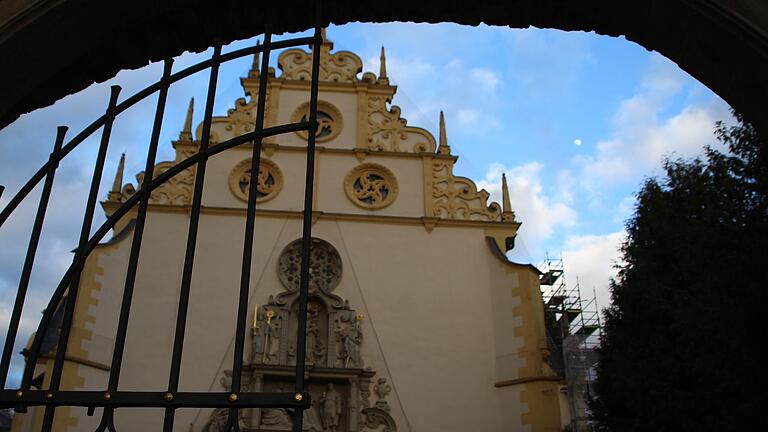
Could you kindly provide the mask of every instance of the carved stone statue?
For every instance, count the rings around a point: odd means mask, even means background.
[[[279,322],[275,317],[275,313],[271,310],[267,310],[266,315],[267,319],[266,321],[263,342],[262,355],[261,362],[267,364],[276,364],[278,361],[280,331],[280,326]]]
[[[307,311],[307,320],[306,343],[306,363],[313,363],[322,359],[317,358],[317,357],[320,340],[319,337],[319,306],[315,303],[309,303]]]
[[[293,424],[290,417],[285,408],[263,408],[261,416],[261,426],[268,426],[272,429],[280,429],[291,430]]]
[[[341,363],[341,367],[362,367],[362,359],[360,353],[360,346],[362,343],[363,335],[360,323],[364,317],[361,313],[355,316],[340,319],[341,323],[336,330],[338,342],[338,346],[337,361]],[[342,323],[349,322],[346,324]]]
[[[377,400],[375,406],[386,411],[391,411],[387,401],[385,400],[387,396],[391,391],[391,386],[387,382],[387,378],[381,377],[374,386],[374,392],[377,396]]]
[[[313,432],[324,432],[325,430],[323,427],[321,420],[318,415],[316,406],[314,401],[312,401],[311,406],[303,412],[303,430]]]
[[[326,432],[337,432],[338,430],[340,416],[343,411],[341,396],[334,388],[333,383],[328,383],[327,390],[322,395],[319,401],[322,408],[322,421]]]

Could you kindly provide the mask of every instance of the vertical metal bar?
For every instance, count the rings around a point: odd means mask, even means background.
[[[24,262],[17,293],[6,338],[0,365],[0,386],[5,387],[19,325],[38,245],[55,175],[58,165],[58,155],[62,147],[65,135],[68,129],[66,126],[58,126],[53,152],[49,158],[49,164],[34,223]],[[0,196],[4,188],[0,185]]]
[[[202,156],[198,162],[195,175],[195,181],[183,270],[174,341],[169,377],[168,392],[172,395],[178,388],[188,308],[197,237],[204,180],[207,163],[207,156]],[[219,68],[221,52],[221,44],[218,40],[214,46],[203,125],[200,141],[199,153],[205,155],[208,149]],[[173,430],[175,415],[175,408],[170,407],[165,410],[163,430],[169,432]]]
[[[98,192],[103,172],[104,164],[115,115],[115,105],[121,89],[119,86],[112,86],[105,122],[92,178],[77,250],[72,262],[78,262],[89,237],[98,196]],[[56,354],[50,380],[49,391],[54,392],[58,390],[60,385],[68,343],[82,270],[83,266],[81,264],[76,270],[67,294],[65,298],[65,310],[59,337]],[[45,408],[42,430],[47,431],[51,430],[55,411],[55,405],[50,405]]]
[[[258,136],[253,142],[249,189],[242,259],[241,276],[238,303],[232,376],[232,393],[236,395],[241,391],[241,379],[242,373],[249,289],[250,285],[255,221],[255,215],[262,141],[262,137]],[[259,132],[263,130],[265,112],[271,37],[269,26],[265,26],[265,31],[259,85],[255,131]],[[238,422],[239,410],[234,409],[229,412],[229,420],[235,430],[239,429]]]
[[[306,319],[308,296],[310,254],[312,221],[314,169],[315,161],[315,146],[317,126],[317,103],[318,99],[320,51],[322,40],[321,29],[319,24],[320,14],[320,2],[317,2],[317,21],[314,34],[312,73],[310,96],[309,121],[310,125],[307,141],[307,155],[303,217],[300,282],[296,358],[295,393],[303,394],[304,390],[306,327]],[[303,428],[303,409],[297,409],[294,421],[294,432],[301,432]]]
[[[135,284],[141,247],[150,197],[149,186],[153,179],[158,145],[166,104],[168,91],[170,84],[169,78],[171,74],[173,59],[165,59],[164,67],[158,99],[142,183],[139,190],[144,192],[139,203],[130,252],[125,283],[111,365],[108,386],[108,391],[116,391],[118,387],[131,306]]]
[[[233,367],[232,392],[236,393],[240,391],[241,383],[241,372],[243,360],[244,340],[250,281],[255,223],[255,213],[261,152],[262,137],[258,136],[254,141],[252,152],[251,169],[243,250],[236,330],[236,338]],[[263,48],[259,85],[255,131],[259,132],[263,130],[264,119],[271,38],[271,34],[267,25]]]

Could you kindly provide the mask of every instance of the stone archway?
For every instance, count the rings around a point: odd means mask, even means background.
[[[162,2],[139,0],[132,2],[107,2],[91,0],[13,0],[0,4],[0,55],[5,67],[0,69],[0,126],[5,126],[24,113],[49,104],[66,95],[113,76],[120,70],[140,67],[151,61],[188,51],[199,51],[211,46],[216,36],[226,42],[262,33],[268,16],[275,33],[307,29],[313,24],[314,0],[298,0],[286,9],[281,2],[257,2],[242,0],[209,1],[201,0]],[[554,0],[474,1],[470,9],[465,1],[451,0],[417,2],[396,0],[386,2],[335,0],[326,4],[323,17],[332,23],[402,21],[427,22],[451,22],[472,25],[481,23],[519,28],[531,26],[595,32],[612,36],[621,36],[664,54],[727,101],[761,129],[768,131],[768,81],[763,78],[768,75],[768,4],[759,0],[585,0],[577,2]]]

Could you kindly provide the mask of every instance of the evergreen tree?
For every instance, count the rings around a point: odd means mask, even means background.
[[[765,344],[762,327],[768,279],[763,271],[768,249],[768,152],[753,127],[736,114],[738,125],[729,127],[718,122],[715,136],[729,148],[728,155],[707,147],[703,158],[692,160],[665,160],[665,178],[647,180],[639,193],[634,215],[627,223],[628,237],[621,250],[624,262],[611,286],[611,306],[605,310],[605,329],[591,408],[597,429],[601,431],[686,431],[767,430],[757,426],[768,423],[762,413],[765,373],[759,365],[765,362],[761,353]]]

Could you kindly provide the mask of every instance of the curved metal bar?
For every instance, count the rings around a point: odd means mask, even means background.
[[[208,158],[203,156],[196,165],[193,191],[191,199],[191,207],[182,276],[177,313],[173,348],[170,369],[168,391],[172,393],[177,391],[180,373],[183,350],[183,342],[186,329],[186,323],[189,294],[191,290],[192,276],[202,201],[203,190]],[[218,40],[214,46],[209,78],[204,116],[198,153],[206,153],[209,147],[211,127],[213,120],[213,106],[215,102],[221,52],[221,44]],[[173,432],[175,420],[175,408],[170,407],[165,410],[163,426],[163,432]]]
[[[19,326],[38,246],[41,233],[56,172],[57,163],[49,166],[37,210],[31,236],[29,241],[10,321],[0,362],[0,387],[5,388],[8,373]],[[67,128],[66,126],[58,126],[57,135],[53,150],[50,156],[51,159],[55,158],[63,143]]]
[[[49,326],[56,307],[63,297],[77,267],[84,264],[85,260],[109,231],[114,228],[115,224],[135,206],[144,194],[150,194],[158,187],[194,164],[205,155],[209,158],[224,151],[254,140],[257,137],[265,137],[303,130],[309,130],[310,122],[298,122],[267,128],[260,131],[255,131],[230,139],[210,148],[204,153],[198,153],[180,162],[156,177],[145,191],[140,189],[120,206],[99,228],[85,245],[79,261],[73,261],[66,271],[45,309],[31,346],[29,352],[20,389],[25,390],[30,390],[34,367],[39,356],[39,352],[43,337]]]
[[[239,425],[239,410],[236,408],[230,408],[228,414],[227,422],[222,432],[241,432]]]
[[[104,125],[107,119],[107,115],[102,115],[84,129],[63,146],[56,159],[44,163],[41,167],[14,196],[0,213],[0,228],[3,225],[17,207],[46,175],[51,163],[57,164],[81,143]],[[157,81],[117,105],[114,114],[116,116],[161,89],[161,82]],[[211,67],[212,59],[207,59],[171,75],[169,80],[171,84]],[[221,55],[221,63],[263,51],[263,47],[255,45]],[[283,40],[272,44],[272,49],[287,48],[312,43],[313,37],[303,37]]]
[[[109,407],[105,407],[99,424],[94,432],[116,432],[114,424],[114,408]]]

